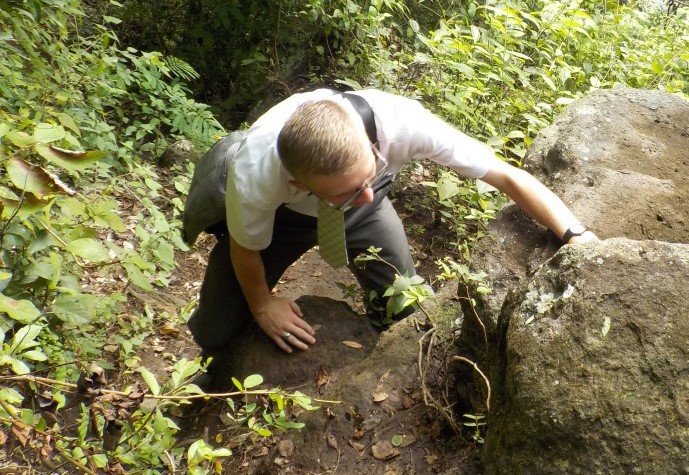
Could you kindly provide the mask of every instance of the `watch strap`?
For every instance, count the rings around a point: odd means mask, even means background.
[[[562,240],[566,245],[572,237],[577,236],[581,236],[589,230],[585,226],[581,225],[577,225],[567,229],[562,238]],[[572,228],[578,228],[575,230]]]

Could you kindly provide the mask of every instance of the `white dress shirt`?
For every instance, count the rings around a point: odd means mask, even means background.
[[[263,250],[271,243],[275,211],[282,204],[295,211],[317,217],[317,198],[289,184],[292,177],[282,165],[277,152],[277,137],[284,124],[303,102],[327,99],[340,103],[358,121],[360,117],[346,98],[328,89],[319,90],[294,95],[275,106],[258,119],[248,131],[244,140],[230,149],[228,153],[235,153],[228,169],[226,203],[228,229],[234,240],[243,247],[254,250]],[[497,159],[490,147],[460,132],[424,108],[419,102],[378,90],[364,90],[354,92],[366,99],[374,113],[380,153],[387,158],[391,173],[396,173],[411,158],[427,158],[471,178],[482,178],[490,168],[491,162]]]

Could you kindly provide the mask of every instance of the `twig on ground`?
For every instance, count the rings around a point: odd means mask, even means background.
[[[144,399],[170,400],[175,401],[189,400],[205,398],[225,398],[237,396],[256,395],[267,395],[273,392],[270,390],[253,390],[251,391],[235,391],[223,393],[206,393],[192,394],[180,396],[166,395],[156,395],[149,393],[144,394]],[[15,376],[4,376],[0,377],[0,381],[27,381],[52,387],[56,386],[60,386],[73,389],[78,389],[77,385],[72,383],[31,375],[17,375]],[[99,394],[112,394],[127,397],[130,393],[115,390],[101,389],[93,391]],[[339,404],[343,401],[330,400],[326,400],[309,397],[310,401],[327,404]],[[298,395],[286,392],[285,396],[290,397],[299,397]]]

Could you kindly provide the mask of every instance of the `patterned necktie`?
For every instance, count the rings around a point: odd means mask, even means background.
[[[319,250],[321,257],[330,265],[334,268],[339,268],[348,264],[348,260],[345,237],[344,212],[336,209],[323,200],[319,200],[318,212],[317,231]]]

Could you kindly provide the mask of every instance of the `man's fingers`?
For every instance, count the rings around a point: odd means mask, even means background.
[[[285,342],[301,350],[306,350],[308,349],[308,345],[301,340],[300,338],[293,334],[290,334],[290,336],[284,339]]]
[[[308,328],[297,326],[292,330],[293,337],[289,339],[290,341],[295,338],[296,338],[310,345],[314,344],[316,341],[312,334],[313,330],[307,323],[302,320],[303,324]],[[298,321],[295,325],[299,325]]]
[[[278,337],[273,337],[273,340],[276,344],[280,348],[287,353],[292,353],[292,347],[288,344],[286,342],[281,336],[276,336]]]
[[[288,332],[283,332],[277,337],[272,339],[277,343],[280,348],[289,353],[292,353],[292,346],[301,350],[306,350],[310,347],[301,339],[308,340],[306,341],[315,339],[302,330],[297,328],[293,331],[296,333]]]
[[[303,315],[300,308],[296,302],[290,300],[289,304],[293,312],[301,318]]]

